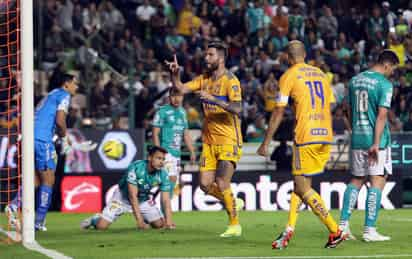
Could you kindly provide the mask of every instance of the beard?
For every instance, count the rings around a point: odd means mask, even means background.
[[[206,64],[206,69],[208,74],[210,74],[217,70],[219,66],[220,65],[216,62],[217,63]]]

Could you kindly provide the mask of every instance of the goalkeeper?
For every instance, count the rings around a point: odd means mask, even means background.
[[[127,171],[118,183],[118,187],[115,191],[111,199],[103,210],[101,214],[97,214],[82,221],[80,225],[82,229],[87,229],[91,227],[101,230],[105,230],[119,217],[125,213],[133,213],[136,221],[137,228],[143,230],[149,228],[149,224],[154,228],[173,228],[170,195],[172,185],[168,177],[168,173],[163,168],[167,151],[161,147],[157,146],[153,146],[149,151],[147,160],[139,160],[130,164]],[[162,205],[165,213],[165,217],[160,210],[150,198],[152,188],[159,186],[161,194]]]
[[[54,130],[62,140],[64,154],[71,150],[70,143],[66,134],[67,130],[66,123],[66,117],[70,103],[71,96],[75,95],[78,88],[78,83],[76,78],[72,75],[64,74],[60,83],[60,88],[55,89],[42,99],[36,108],[34,124],[34,152],[35,158],[36,186],[40,181],[36,203],[35,230],[47,231],[44,223],[46,215],[51,204],[54,181],[55,181],[55,173],[57,157],[53,141]],[[20,225],[16,215],[17,210],[21,207],[21,193],[18,193],[11,203],[7,206],[5,210],[8,215],[10,225],[20,229]]]

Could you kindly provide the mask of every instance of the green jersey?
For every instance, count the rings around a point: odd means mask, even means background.
[[[352,149],[367,149],[374,144],[374,133],[379,107],[384,107],[390,109],[393,89],[392,84],[383,74],[369,70],[364,72],[363,72],[352,78],[349,84],[349,102],[351,106],[351,111],[352,137],[351,141]],[[380,142],[380,148],[385,148],[389,146],[391,142],[390,137],[390,131],[388,123],[386,123]]]
[[[170,105],[167,105],[160,107],[154,117],[153,123],[153,127],[160,128],[160,145],[168,151],[172,155],[175,157],[180,158],[181,154],[181,147],[185,129],[189,128],[188,127],[187,116],[185,110],[181,107],[176,108]]]
[[[118,184],[121,192],[124,198],[128,199],[128,183],[137,186],[138,190],[138,198],[139,202],[143,202],[149,200],[150,192],[153,187],[159,186],[160,191],[165,192],[169,192],[172,186],[167,173],[164,169],[157,170],[153,172],[149,173],[148,170],[148,160],[138,160],[129,165],[127,171],[120,180]]]

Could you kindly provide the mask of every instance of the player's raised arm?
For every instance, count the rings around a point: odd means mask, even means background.
[[[165,60],[165,63],[171,73],[171,77],[173,85],[178,88],[178,89],[184,93],[190,92],[191,90],[187,85],[182,83],[180,77],[180,68],[177,59],[176,55],[173,56],[173,61],[169,61]]]
[[[137,186],[130,183],[128,183],[128,198],[132,208],[133,214],[135,218],[137,226],[137,228],[142,230],[150,228],[149,227],[149,225],[145,223],[142,215],[141,214],[139,207],[139,202],[137,197],[138,193],[138,189]]]

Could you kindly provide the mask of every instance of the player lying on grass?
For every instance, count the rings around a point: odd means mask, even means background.
[[[163,168],[167,151],[160,147],[154,146],[149,149],[147,160],[139,160],[132,163],[123,177],[119,181],[118,186],[109,202],[103,210],[101,214],[97,214],[81,222],[81,228],[86,229],[93,227],[100,230],[105,230],[118,218],[125,213],[133,213],[136,221],[137,228],[143,230],[151,226],[154,228],[173,228],[170,195],[172,185],[168,177],[168,173]],[[162,204],[165,216],[150,198],[152,187],[160,186]]]

